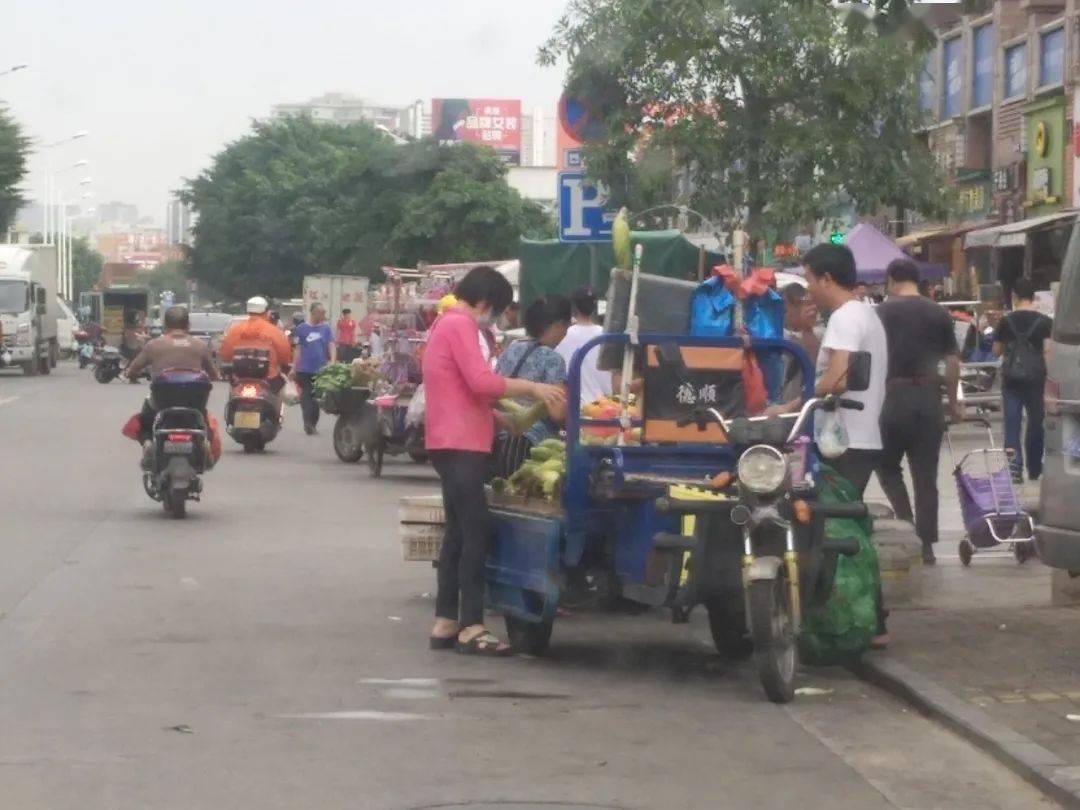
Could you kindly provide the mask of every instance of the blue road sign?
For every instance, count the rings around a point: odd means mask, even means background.
[[[559,239],[563,242],[603,242],[610,241],[613,221],[617,212],[607,210],[607,195],[602,188],[586,182],[585,174],[580,172],[566,172],[558,174],[558,198],[560,222]]]

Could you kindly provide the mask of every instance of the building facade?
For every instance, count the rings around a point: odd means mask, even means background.
[[[342,124],[365,122],[397,132],[403,131],[404,119],[412,106],[398,106],[373,103],[363,98],[342,93],[328,93],[305,102],[278,104],[272,108],[272,116],[277,119],[300,116],[307,116],[317,121]]]
[[[1024,274],[1046,289],[1058,280],[1075,208],[1080,205],[1074,120],[1075,83],[1080,77],[1080,30],[1078,26],[1079,0],[999,0],[986,15],[960,15],[957,5],[935,6],[928,20],[936,32],[937,45],[928,53],[918,84],[925,125],[921,135],[955,190],[953,211],[947,223],[929,223],[908,215],[899,242],[920,259],[949,264],[957,292],[992,294],[993,284],[1007,292],[1012,280]]]
[[[193,223],[193,214],[191,208],[179,200],[173,199],[166,206],[166,223],[165,232],[168,245],[191,245],[193,241],[192,231]]]

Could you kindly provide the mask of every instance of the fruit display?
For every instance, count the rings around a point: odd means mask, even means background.
[[[583,425],[581,429],[581,444],[593,446],[615,446],[619,444],[619,437],[622,432],[624,445],[640,445],[642,440],[642,431],[640,427],[634,427],[624,431],[617,425],[607,426]],[[602,397],[582,407],[581,414],[584,419],[618,420],[622,414],[622,406],[618,395],[607,397]],[[628,412],[632,421],[641,420],[641,406],[634,394],[630,394]]]
[[[538,496],[551,501],[558,500],[566,471],[566,451],[565,444],[562,440],[551,438],[531,448],[528,460],[508,479],[493,479],[491,483],[492,489],[497,492],[529,497]]]

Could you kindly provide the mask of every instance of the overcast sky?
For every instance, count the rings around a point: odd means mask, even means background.
[[[536,51],[566,4],[563,0],[219,0],[17,0],[5,9],[1,71],[23,62],[29,68],[0,78],[0,96],[30,136],[48,143],[84,129],[91,133],[86,139],[51,150],[53,168],[87,158],[91,167],[64,175],[73,196],[78,178],[92,176],[95,201],[131,201],[162,225],[169,192],[207,166],[210,156],[246,131],[251,118],[266,116],[273,104],[340,91],[391,105],[435,97],[521,98],[527,105],[556,105],[563,71],[536,66]],[[35,198],[41,195],[45,157],[34,154],[25,196]]]

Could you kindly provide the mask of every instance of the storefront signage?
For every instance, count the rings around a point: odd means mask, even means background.
[[[1049,196],[1051,187],[1051,170],[1048,166],[1033,170],[1031,188],[1035,199],[1044,199]]]
[[[520,100],[497,99],[432,99],[432,124],[434,137],[441,143],[467,142],[492,147],[508,165],[521,165],[522,123],[522,110]]]

